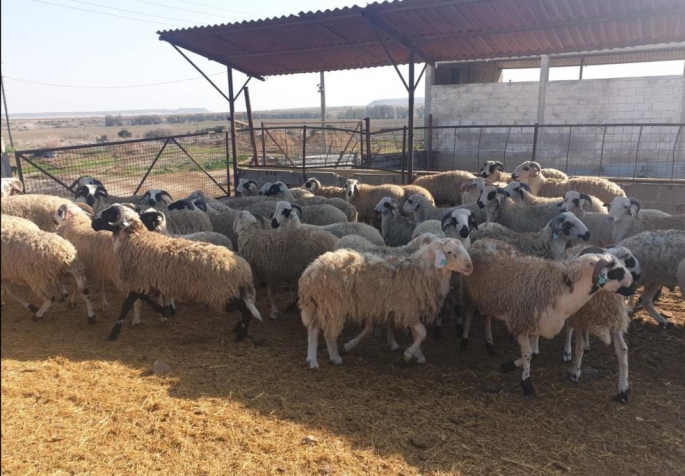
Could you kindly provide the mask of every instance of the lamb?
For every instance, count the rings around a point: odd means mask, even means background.
[[[19,195],[24,194],[24,190],[23,183],[19,179],[15,178],[9,178],[3,177],[1,183],[1,197],[5,197],[15,195]]]
[[[533,233],[518,233],[496,223],[485,223],[472,236],[473,241],[484,238],[498,239],[511,245],[524,254],[549,259],[557,259],[561,256],[569,242],[576,240],[588,241],[590,234],[587,228],[576,216],[569,212],[563,212],[552,218],[540,231]]]
[[[113,233],[114,253],[118,266],[120,279],[128,293],[119,317],[108,337],[110,341],[116,340],[132,304],[144,294],[156,292],[164,296],[173,296],[178,299],[206,304],[214,311],[239,310],[243,318],[234,328],[238,342],[246,338],[251,316],[261,321],[261,316],[254,304],[255,294],[252,271],[246,261],[223,247],[150,233],[135,212],[120,205],[113,205],[98,213],[91,225],[95,231],[105,230]]]
[[[233,252],[233,245],[230,238],[220,233],[209,231],[202,231],[183,235],[175,235],[176,237],[194,241],[208,243],[224,247]],[[174,236],[168,232],[165,213],[151,208],[139,214],[141,220],[148,230],[160,233],[169,236]]]
[[[303,184],[303,188],[304,188],[312,193],[317,196],[322,196],[328,198],[341,198],[344,193],[344,187],[336,186],[323,186],[319,180],[315,178],[310,178]]]
[[[498,223],[518,232],[534,232],[539,230],[545,226],[551,219],[559,213],[559,208],[556,203],[551,203],[540,205],[528,205],[522,204],[516,205],[505,190],[494,186],[488,185],[484,189],[478,202],[479,207],[487,211],[487,221]]]
[[[437,206],[445,205],[452,206],[461,204],[461,196],[460,194],[462,182],[470,179],[477,178],[474,174],[464,171],[457,170],[422,176],[414,180],[413,184],[422,187],[430,192],[434,199]],[[400,198],[392,197],[398,199]]]
[[[618,197],[611,202],[607,219],[613,223],[613,239],[615,243],[645,231],[666,230],[670,229],[675,230],[685,230],[685,215],[662,215],[658,213],[641,214],[642,205],[636,198]]]
[[[530,256],[522,256],[512,247],[500,241],[483,239],[473,243],[469,250],[474,270],[472,274],[464,278],[467,316],[472,316],[476,307],[482,315],[504,320],[510,332],[516,337],[521,349],[521,359],[501,364],[500,370],[506,372],[521,366],[523,371],[521,383],[525,396],[534,396],[535,392],[530,377],[530,363],[533,356],[532,341],[537,342],[538,336],[552,338],[562,330],[566,319],[575,313],[598,292],[614,292],[623,286],[628,287],[632,284],[632,276],[619,260],[607,253],[589,253],[572,260],[552,261]]]
[[[413,232],[417,224],[400,215],[398,201],[390,197],[383,197],[377,204],[374,211],[382,215],[381,233],[383,237],[385,244],[389,246],[403,246],[409,243],[412,239]]]
[[[274,298],[275,286],[280,283],[295,284],[308,265],[321,254],[332,250],[338,238],[334,235],[323,230],[319,230],[306,227],[295,227],[280,233],[274,233],[264,229],[253,215],[245,211],[240,211],[235,221],[235,231],[238,236],[238,243],[239,255],[249,263],[256,279],[267,282],[267,292],[271,307],[271,319],[277,319],[278,311]],[[295,309],[295,298],[288,309]]]
[[[246,197],[251,196],[255,196],[259,195],[259,188],[258,183],[254,180],[250,180],[241,178],[236,188],[236,193],[239,193],[241,196]]]
[[[30,224],[24,219],[3,215],[0,219],[1,227],[1,266],[0,275],[3,297],[6,292],[16,299],[19,303],[32,313],[34,322],[42,319],[61,287],[61,279],[69,274],[76,283],[77,289],[86,304],[88,322],[93,325],[96,319],[86,282],[85,267],[74,246],[59,235],[36,228],[35,224]],[[39,309],[18,296],[13,289],[14,284],[27,285],[35,294],[43,299],[43,305]]]
[[[360,184],[358,180],[354,179],[348,179],[345,183],[344,187],[345,191],[345,200],[356,207],[358,214],[358,220],[370,223],[374,223],[375,214],[374,209],[377,203],[385,197],[389,197],[395,200],[399,203],[404,201],[404,189],[396,185],[388,184],[375,186],[364,184]]]
[[[617,185],[605,179],[597,177],[575,177],[559,180],[549,179],[540,171],[542,170],[539,163],[532,161],[526,161],[517,167],[512,174],[513,179],[526,183],[529,185],[534,195],[552,197],[556,197],[564,195],[567,191],[572,190],[579,192],[593,195],[600,199],[604,203],[609,203],[615,197],[625,197],[625,192]]]
[[[657,321],[660,327],[673,327],[671,323],[657,312],[653,304],[654,296],[663,285],[672,288],[678,285],[678,265],[685,257],[685,230],[657,230],[655,231],[646,231],[622,240],[617,245],[628,248],[640,264],[642,269],[642,274],[637,284],[645,287],[640,298],[641,303],[653,319]]]
[[[575,247],[569,249],[564,252],[564,258],[575,258],[582,253],[595,252],[608,252],[623,262],[624,266],[629,270],[633,278],[633,285],[629,288],[621,288],[615,293],[596,293],[589,302],[569,318],[566,322],[566,340],[563,357],[564,361],[571,361],[571,336],[576,333],[576,358],[570,375],[571,381],[576,381],[580,378],[583,353],[588,347],[589,332],[599,337],[608,345],[613,341],[619,365],[618,393],[613,399],[620,403],[627,403],[629,390],[628,377],[628,349],[623,336],[627,331],[629,323],[629,308],[625,302],[624,296],[633,294],[641,272],[640,265],[632,254],[627,248],[616,246],[611,246],[603,249]]]
[[[54,232],[57,228],[54,218],[55,211],[62,205],[73,203],[67,199],[54,196],[33,194],[4,197],[0,202],[0,209],[2,214],[16,216],[27,219],[33,222],[43,231]]]
[[[422,321],[430,322],[439,311],[448,292],[451,272],[470,274],[473,268],[468,253],[458,241],[446,237],[425,245],[409,257],[390,261],[376,255],[344,249],[322,255],[310,265],[299,280],[299,303],[302,321],[308,331],[308,343],[307,362],[311,368],[318,368],[317,351],[319,331],[323,330],[328,349],[330,360],[335,364],[343,363],[337,349],[337,338],[347,320],[366,325],[362,334],[352,341],[357,343],[362,336],[370,332],[374,324],[387,324],[391,321],[394,325],[411,329],[414,336],[414,343],[404,351],[405,362],[415,357],[420,364],[425,362],[420,346],[427,333]],[[392,283],[392,290],[387,289],[388,283]]]

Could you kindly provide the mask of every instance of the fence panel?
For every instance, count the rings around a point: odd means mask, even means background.
[[[110,194],[128,196],[137,191],[143,192],[152,188],[164,189],[175,197],[183,197],[193,190],[199,189],[211,196],[227,195],[229,179],[227,164],[227,134],[190,134],[157,138],[48,149],[17,151],[15,155],[20,176],[28,193],[38,193],[73,197],[73,192],[68,189],[75,180],[84,175],[92,176],[103,182]]]

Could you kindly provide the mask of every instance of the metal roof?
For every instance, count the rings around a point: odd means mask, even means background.
[[[408,63],[412,48],[420,62],[479,60],[580,52],[685,41],[685,0],[404,0],[369,4],[365,7],[354,7],[305,13],[262,20],[157,32],[160,39],[253,76],[277,75],[374,67],[392,65],[385,48],[398,64]]]

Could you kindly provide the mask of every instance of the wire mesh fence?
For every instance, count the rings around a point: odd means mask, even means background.
[[[229,191],[230,166],[228,160],[228,136],[224,133],[188,134],[165,137],[49,149],[28,150],[15,152],[16,168],[27,193],[38,193],[63,196],[73,196],[72,183],[81,176],[87,175],[102,181],[110,195],[130,196],[154,188],[166,190],[173,196],[180,198],[187,195],[190,191],[198,189],[211,196],[227,195]]]

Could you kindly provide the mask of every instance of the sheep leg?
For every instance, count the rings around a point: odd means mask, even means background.
[[[426,360],[423,354],[422,353],[420,345],[419,345],[414,353],[414,355],[416,358],[418,363],[422,364],[426,362]],[[415,342],[416,342],[417,339],[421,339],[421,341],[426,337],[422,338],[421,337],[419,333],[415,328],[414,325],[411,329]]]
[[[61,296],[60,301],[63,302],[67,299],[69,298],[70,294],[67,289],[65,285],[62,283],[60,283],[59,287]]]
[[[532,335],[530,336],[530,340],[532,351],[532,359],[535,359],[539,354],[539,336],[537,335]]]
[[[118,336],[120,333],[125,319],[134,303],[141,297],[141,294],[130,292],[122,306],[119,317],[107,338],[108,341],[116,341]]]
[[[79,294],[80,294],[86,305],[87,313],[87,322],[90,324],[95,324],[96,320],[96,317],[94,312],[89,290],[87,286],[85,275],[78,272],[73,272],[72,275],[76,283],[77,289]]]
[[[332,332],[325,331],[324,336],[329,354],[329,358],[334,364],[338,365],[342,364],[342,360],[338,352],[337,343],[337,335],[332,335]]]
[[[140,324],[141,320],[141,301],[137,299],[133,305],[133,316],[132,325],[136,326],[136,325]]]
[[[247,337],[251,316],[252,315],[245,302],[240,298],[236,298],[229,302],[226,309],[228,312],[235,311],[239,311],[243,319],[236,324],[232,331],[237,334],[236,341],[241,342]]]
[[[100,280],[100,284],[101,302],[101,307],[102,311],[105,311],[108,307],[108,302],[106,298],[105,289],[105,282],[104,280]]]
[[[7,293],[35,316],[39,309],[39,308],[31,304],[26,301],[14,291],[13,287],[8,284],[2,284],[3,300],[4,298],[4,294]]]
[[[654,284],[650,284],[645,287],[640,299],[642,306],[646,309],[650,316],[658,322],[660,327],[664,327],[669,328],[673,326],[673,324],[669,322],[656,311],[653,305],[653,299],[655,295],[660,289],[660,285]]]
[[[588,352],[590,349],[590,345],[589,340],[590,338],[589,329],[585,329],[584,332],[583,340],[584,344],[584,348],[585,352]]]
[[[70,297],[69,307],[72,309],[76,308],[76,304],[75,300],[77,293],[76,289],[75,291],[74,289]]]
[[[581,375],[581,366],[585,348],[584,341],[584,329],[580,328],[575,328],[574,332],[576,336],[575,341],[575,357],[573,366],[571,371],[569,375],[571,381],[576,382],[578,381]]]
[[[311,369],[318,369],[319,365],[317,359],[318,336],[320,329],[317,324],[311,323],[308,328],[308,346],[307,357],[306,361]]]
[[[470,326],[474,315],[475,309],[471,307],[467,310],[466,315],[464,322],[461,342],[460,343],[460,350],[467,350],[468,345],[469,337]]]
[[[440,339],[444,336],[443,335],[442,316],[438,316],[436,319],[433,330],[433,337],[436,339]]]
[[[271,319],[276,319],[278,316],[278,311],[275,300],[275,295],[274,288],[275,286],[271,283],[267,283],[267,293],[271,308],[271,311],[270,315]]]
[[[172,306],[161,306],[156,303],[145,294],[141,293],[136,293],[137,298],[148,304],[154,311],[162,315],[167,318],[173,317],[175,314],[175,308]]]
[[[32,320],[36,321],[41,320],[44,314],[48,309],[51,305],[54,299],[55,298],[47,298],[49,299],[45,299],[42,305],[38,311],[37,311],[32,319]]]
[[[373,328],[373,324],[371,322],[367,322],[364,328],[361,333],[354,338],[347,342],[344,346],[344,351],[348,352],[357,346],[362,339],[367,335],[372,332]]]
[[[531,337],[527,334],[522,334],[517,336],[517,340],[520,346],[522,359],[521,365],[522,369],[521,385],[523,389],[524,396],[529,397],[535,397],[535,391],[532,385],[530,377],[531,367],[531,362],[533,355],[533,349],[531,345]]]
[[[420,354],[420,346],[422,342],[426,336],[426,330],[424,326],[421,322],[417,322],[411,326],[412,333],[414,336],[414,341],[411,346],[406,349],[404,353],[404,358],[405,362],[409,362],[409,360],[417,354],[417,350]],[[424,357],[423,362],[419,361],[421,363],[426,362]]]
[[[486,350],[489,355],[495,355],[495,351],[493,338],[492,333],[492,319],[489,315],[484,318],[484,328],[486,340]]]
[[[566,332],[564,349],[562,357],[563,362],[570,362],[572,359],[572,347],[573,327],[567,322],[565,325],[565,330]]]
[[[621,331],[613,331],[612,337],[619,364],[619,372],[618,393],[614,398],[615,401],[624,404],[628,402],[628,395],[630,391],[628,379],[628,348]]]
[[[297,294],[294,285],[289,285],[290,302],[286,310],[286,312],[291,313],[297,312]]]
[[[391,319],[387,326],[387,342],[390,347],[391,351],[395,351],[399,349],[401,347],[400,346],[395,339],[394,332],[394,323]]]

